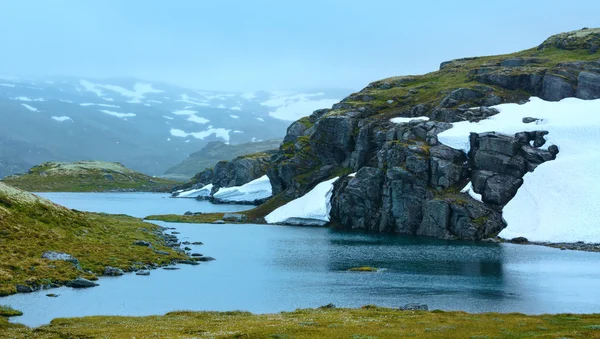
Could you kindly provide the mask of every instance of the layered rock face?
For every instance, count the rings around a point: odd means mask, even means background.
[[[267,173],[273,187],[273,193],[289,199],[301,196],[321,181],[337,176],[344,176],[336,183],[332,201],[332,222],[340,227],[448,238],[481,239],[495,235],[506,226],[502,218],[502,207],[513,198],[523,182],[523,176],[545,162],[555,159],[559,148],[555,145],[545,148],[545,131],[524,132],[513,135],[501,135],[493,132],[471,135],[469,153],[445,146],[438,141],[438,134],[453,127],[451,122],[466,121],[476,122],[499,113],[491,106],[503,103],[523,103],[534,95],[550,102],[573,96],[584,99],[600,98],[600,29],[567,33],[552,37],[537,48],[510,55],[456,60],[444,63],[439,71],[421,76],[397,77],[374,82],[358,93],[352,94],[328,110],[320,110],[290,125],[279,153],[272,158],[272,163]],[[469,182],[475,194],[481,194],[481,201],[461,191]],[[391,118],[427,117],[430,121],[424,119],[392,123]],[[523,122],[535,123],[534,117]],[[353,177],[342,175],[357,172]]]

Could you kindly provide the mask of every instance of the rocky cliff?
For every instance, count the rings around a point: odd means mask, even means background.
[[[342,179],[336,183],[332,203],[331,221],[339,227],[449,238],[481,239],[495,235],[506,226],[502,218],[502,208],[516,193],[523,182],[523,176],[545,162],[555,158],[559,150],[555,145],[543,148],[547,132],[542,130],[506,135],[492,133],[473,134],[470,139],[470,151],[466,153],[440,144],[438,134],[451,128],[453,122],[482,120],[498,113],[491,106],[503,103],[524,103],[534,95],[550,102],[569,97],[594,100],[600,96],[600,29],[584,29],[552,36],[536,48],[508,55],[460,59],[442,63],[438,71],[419,76],[394,77],[371,83],[364,89],[347,97],[330,109],[319,110],[291,124],[278,153],[273,156],[267,172],[277,200],[287,200],[299,197],[324,180],[341,175]],[[474,193],[461,192],[469,182]],[[355,172],[356,176],[343,176]]]

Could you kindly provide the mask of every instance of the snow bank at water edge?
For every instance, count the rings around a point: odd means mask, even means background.
[[[175,193],[177,194],[172,197],[179,198],[191,198],[204,197],[208,198],[214,185],[210,184],[209,184],[199,189],[195,189],[187,190]]]
[[[515,196],[503,209],[503,216],[509,225],[498,235],[503,238],[525,237],[531,241],[564,242],[600,242],[600,167],[600,100],[583,100],[570,97],[559,102],[549,102],[533,97],[528,103],[522,105],[514,104],[503,104],[494,107],[501,112],[477,123],[464,122],[454,123],[452,128],[438,135],[438,140],[442,143],[457,149],[469,150],[469,132],[481,133],[493,131],[506,134],[513,134],[523,131],[545,130],[549,132],[545,146],[556,145],[561,149],[555,160],[544,163],[523,177],[524,183]],[[522,122],[525,117],[540,119],[530,123]]]
[[[223,202],[227,203],[232,202],[251,203],[257,200],[261,200],[266,199],[272,196],[272,189],[270,181],[268,177],[265,175],[241,186],[238,186],[226,188],[221,188],[212,196],[218,202]]]
[[[312,225],[318,226],[322,226],[326,224],[330,221],[331,199],[333,192],[333,184],[339,177],[320,183],[303,196],[292,201],[276,209],[265,217],[266,222],[270,224]]]

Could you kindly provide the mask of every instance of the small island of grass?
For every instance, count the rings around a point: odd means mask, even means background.
[[[23,313],[10,307],[11,306],[0,305],[0,316],[3,317],[10,317],[19,316],[23,315]]]
[[[364,266],[360,267],[350,268],[349,271],[356,272],[377,272],[378,270],[377,268],[368,266]]]

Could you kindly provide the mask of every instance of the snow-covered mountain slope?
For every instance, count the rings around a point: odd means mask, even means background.
[[[131,168],[148,174],[157,175],[179,162],[211,141],[222,141],[233,145],[282,137],[286,130],[290,120],[318,108],[327,107],[344,95],[344,91],[321,91],[234,93],[192,90],[163,83],[126,79],[97,80],[73,78],[54,78],[33,81],[0,77],[0,177],[27,169],[32,165],[47,161],[72,161],[89,159],[120,162]]]

